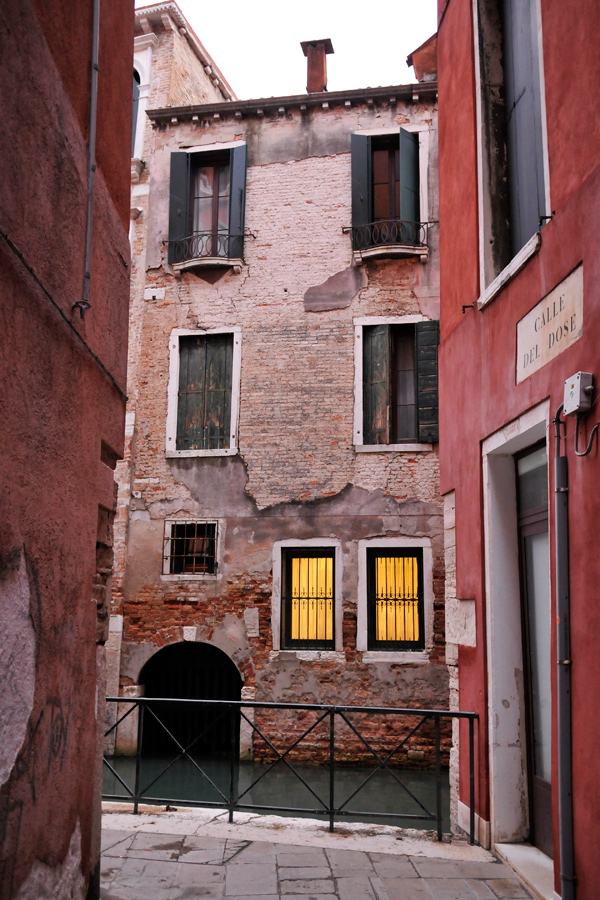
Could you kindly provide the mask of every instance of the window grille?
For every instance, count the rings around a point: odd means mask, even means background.
[[[423,595],[422,584],[422,551],[416,550],[408,552],[388,552],[372,549],[367,552],[368,575],[369,649],[420,649],[424,647]]]
[[[187,522],[166,522],[165,527],[165,534],[163,564],[163,574],[180,574],[213,575],[217,573],[217,524],[213,522]]]
[[[282,600],[282,645],[287,648],[334,649],[334,608],[335,592],[334,585],[335,571],[333,551],[325,550],[304,551],[284,550],[282,560],[282,581],[283,585]]]

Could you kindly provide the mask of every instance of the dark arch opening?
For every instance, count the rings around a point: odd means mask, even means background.
[[[198,642],[181,642],[164,648],[156,653],[144,666],[140,674],[140,684],[145,685],[145,697],[181,699],[240,700],[242,679],[235,665],[225,653],[212,645]],[[206,705],[156,703],[151,705],[158,717],[182,746],[187,748],[199,736],[191,751],[194,756],[211,756],[231,753],[232,741],[237,751],[239,741],[239,711],[234,715],[225,707]],[[174,742],[151,714],[145,712],[141,753],[148,756],[175,755],[179,752]]]

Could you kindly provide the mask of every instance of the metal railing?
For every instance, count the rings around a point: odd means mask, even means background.
[[[232,823],[234,811],[284,812],[328,817],[330,831],[334,830],[334,820],[344,817],[403,820],[434,823],[438,840],[442,840],[442,756],[447,757],[451,720],[465,720],[468,726],[470,843],[474,843],[474,725],[477,713],[444,710],[343,706],[243,701],[186,700],[147,698],[109,697],[106,704],[117,704],[114,720],[105,733],[105,739],[113,739],[130,715],[138,719],[134,730],[135,782],[132,788],[119,773],[113,756],[104,755],[104,764],[126,794],[103,792],[103,799],[132,802],[136,814],[139,804],[180,804],[227,809]],[[296,777],[316,802],[314,807],[250,803],[250,791],[281,763]],[[417,813],[370,811],[352,808],[350,804],[378,772],[385,772],[418,809]],[[435,810],[430,810],[407,783],[408,770],[400,768],[400,755],[414,744],[415,737],[430,748],[435,776]],[[217,800],[194,800],[189,798],[156,796],[152,790],[158,780],[181,760],[187,761],[216,794]],[[229,788],[220,788],[209,773],[206,761],[194,757],[210,729],[223,726],[229,720]],[[149,722],[173,747],[174,757],[156,774],[152,773],[148,783],[142,784],[142,769],[145,722]],[[242,790],[237,787],[240,725],[251,735],[254,746],[260,745],[264,771]],[[181,743],[161,718],[164,710],[174,712],[174,703],[186,713],[187,722],[210,707],[212,718],[193,739]],[[336,776],[352,757],[362,766],[368,758],[376,765],[345,798],[337,797]],[[327,773],[327,797],[323,797],[310,785],[295,761],[303,742],[310,744],[308,754],[326,764],[311,767],[314,772]],[[287,721],[277,723],[277,717],[288,713]],[[391,729],[388,716],[397,724],[395,732]],[[349,740],[354,743],[354,752],[348,752]],[[313,716],[312,721],[305,727],[306,716]],[[360,728],[356,721],[357,717],[366,723]],[[266,733],[268,725],[272,730],[271,737]],[[262,715],[260,725],[254,720]],[[378,730],[377,717],[382,720]]]
[[[196,259],[243,259],[243,246],[244,240],[243,235],[231,235],[225,232],[197,232],[184,238],[167,242],[169,247],[171,261],[176,264]]]
[[[352,228],[352,245],[354,251],[365,251],[373,248],[391,246],[405,246],[419,248],[427,248],[428,230],[428,223],[413,222],[407,220],[391,219],[389,220],[381,220]]]

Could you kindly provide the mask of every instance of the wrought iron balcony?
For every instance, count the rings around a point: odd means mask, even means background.
[[[428,223],[415,222],[397,219],[390,219],[377,221],[352,228],[352,243],[354,252],[360,256],[371,255],[427,255],[428,249]]]
[[[174,266],[188,267],[192,265],[225,265],[230,264],[234,261],[240,263],[243,258],[243,235],[232,235],[228,233],[202,232],[197,232],[182,239],[168,242],[172,255],[172,261]]]

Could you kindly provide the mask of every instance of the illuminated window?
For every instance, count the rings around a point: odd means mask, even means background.
[[[424,648],[423,555],[421,548],[409,549],[368,548],[367,553],[367,593],[368,649],[414,650]]]
[[[335,579],[334,550],[316,548],[310,550],[282,549],[282,620],[281,643],[283,648],[326,649],[334,649],[334,633]]]
[[[217,523],[202,521],[166,521],[165,526],[163,561],[163,575],[217,575]]]

